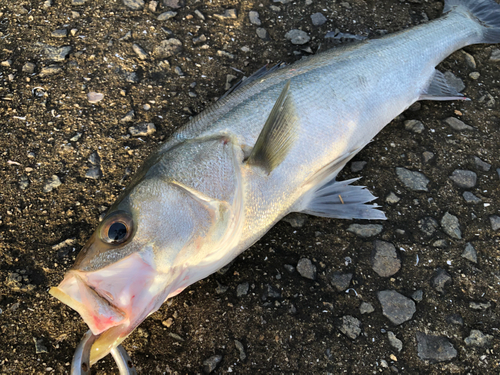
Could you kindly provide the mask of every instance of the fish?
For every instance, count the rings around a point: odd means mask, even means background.
[[[493,0],[445,0],[442,17],[400,32],[325,51],[287,66],[261,69],[177,131],[148,158],[94,232],[59,285],[50,289],[50,294],[79,313],[96,338],[91,350],[90,362],[95,363],[120,345],[135,328],[166,301],[190,285],[208,276],[227,264],[261,238],[274,224],[291,212],[300,212],[327,218],[385,220],[385,215],[373,201],[375,197],[363,186],[353,185],[357,179],[338,181],[337,176],[344,166],[393,119],[418,100],[466,100],[435,67],[451,53],[468,45],[500,42],[500,5]]]

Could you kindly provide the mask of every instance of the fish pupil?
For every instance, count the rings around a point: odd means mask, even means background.
[[[127,233],[127,228],[123,223],[119,222],[115,222],[109,227],[108,234],[108,238],[113,242],[118,242],[122,240],[126,237]]]

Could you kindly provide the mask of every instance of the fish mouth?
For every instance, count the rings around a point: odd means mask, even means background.
[[[133,254],[111,265],[100,270],[88,272],[79,270],[72,270],[68,272],[62,282],[56,287],[52,287],[49,292],[53,296],[79,313],[94,335],[99,337],[92,346],[90,359],[91,365],[107,355],[112,349],[120,344],[147,316],[158,309],[165,299],[162,278],[149,263],[144,260],[139,254]]]

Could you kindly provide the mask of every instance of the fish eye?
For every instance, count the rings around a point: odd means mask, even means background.
[[[119,211],[112,214],[106,218],[101,229],[100,237],[104,242],[115,245],[121,244],[127,241],[131,236],[133,228],[133,223],[132,219],[129,214],[123,211]]]

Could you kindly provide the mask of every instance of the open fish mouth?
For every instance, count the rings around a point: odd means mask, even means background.
[[[135,253],[103,269],[89,272],[74,270],[69,271],[62,282],[56,287],[50,288],[50,294],[78,312],[89,327],[93,335],[99,336],[92,346],[90,362],[94,363],[106,355],[117,346],[151,313],[159,308],[164,300],[161,286],[163,281],[154,268],[137,253]],[[130,269],[135,270],[132,277]]]

